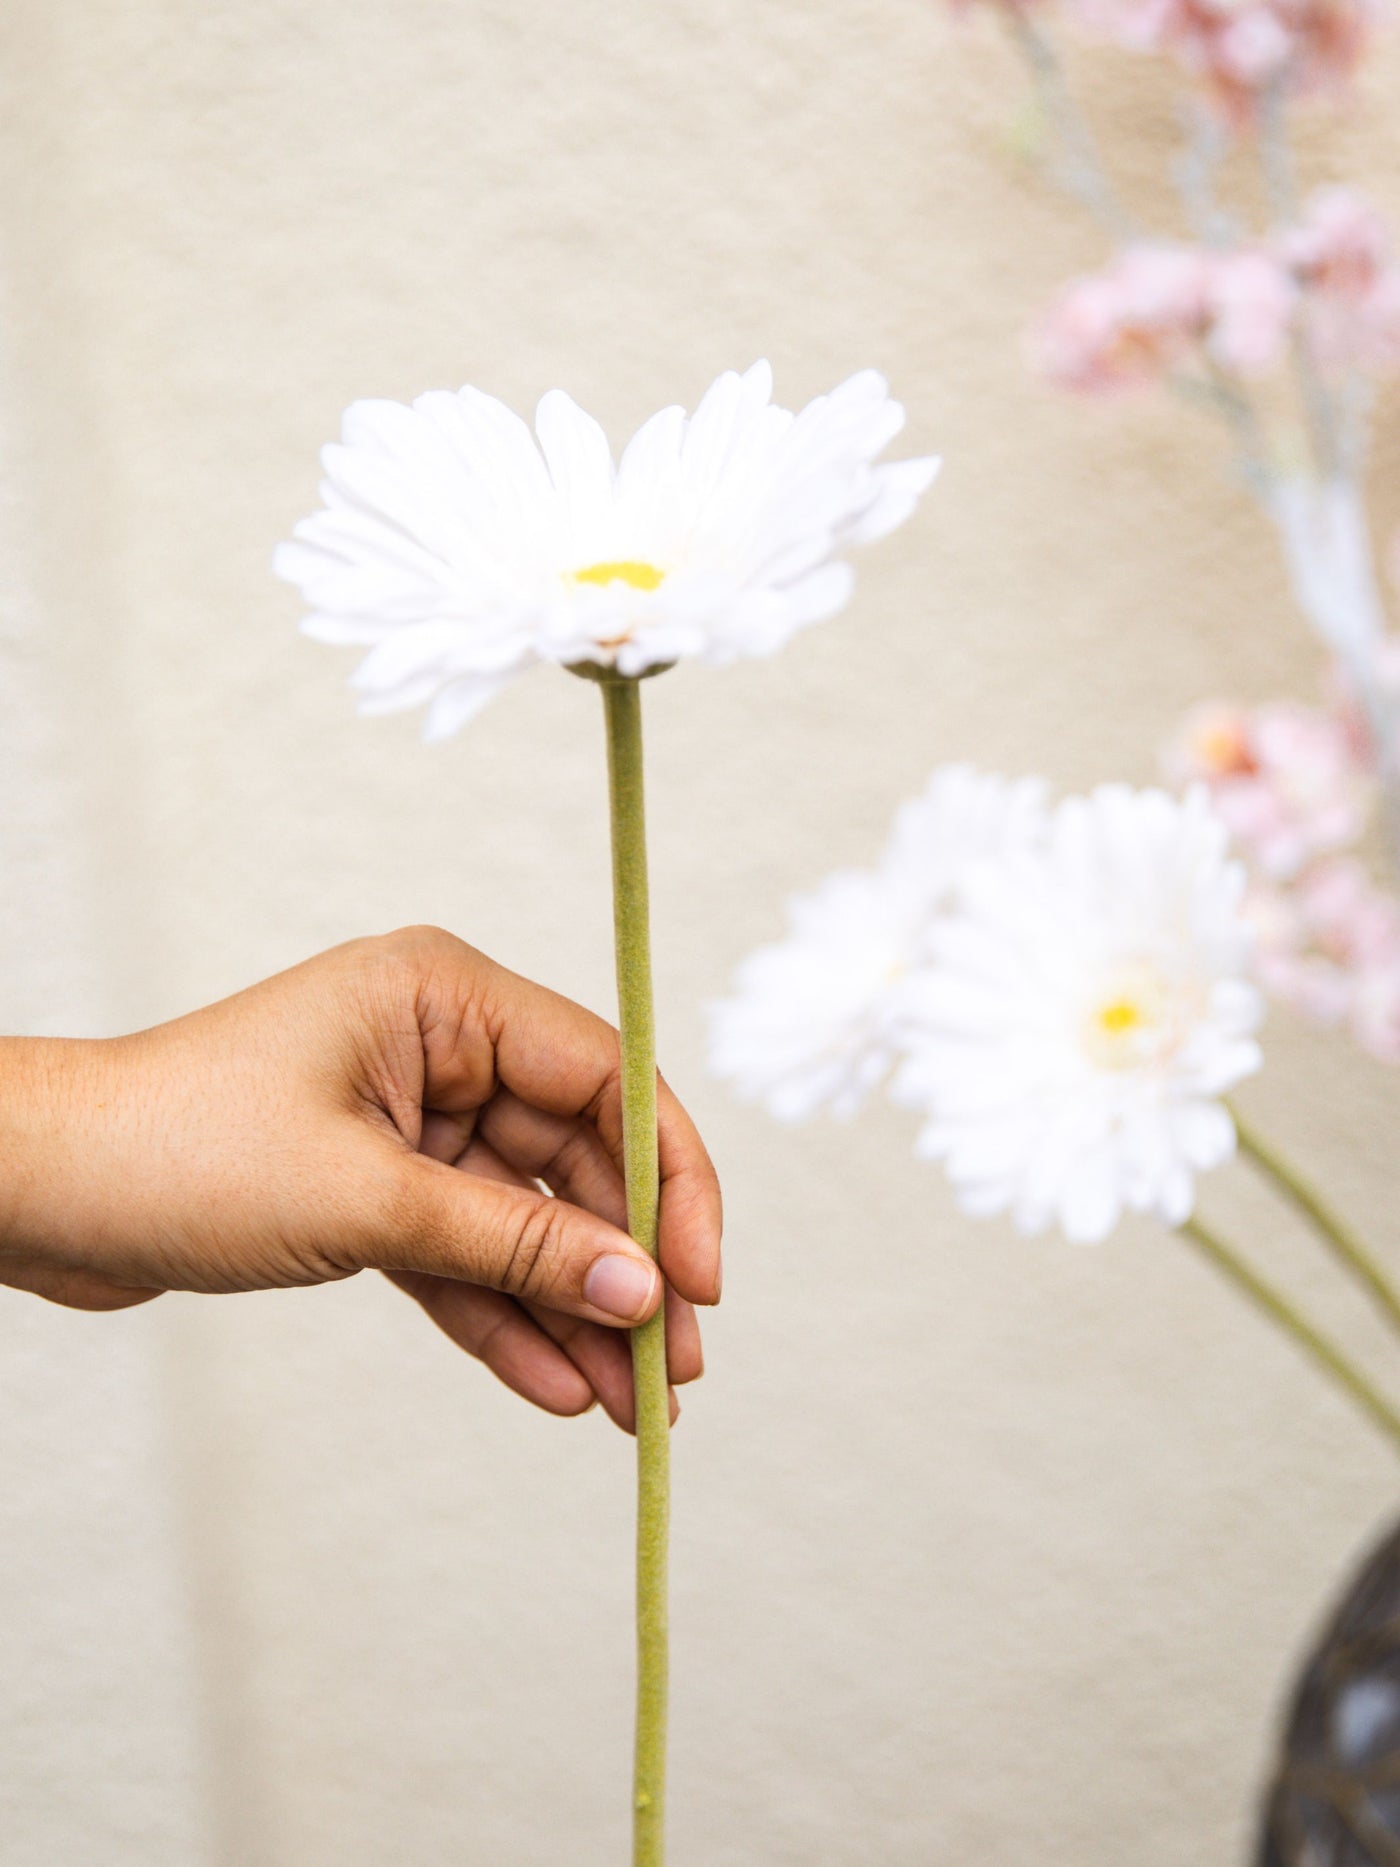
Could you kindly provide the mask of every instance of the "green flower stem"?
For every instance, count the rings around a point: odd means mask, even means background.
[[[607,728],[616,954],[620,1022],[624,1156],[628,1228],[636,1241],[655,1258],[658,1248],[659,1175],[654,1020],[651,970],[640,690],[637,679],[601,678]],[[669,1405],[664,1316],[662,1310],[631,1334],[637,1421],[637,1698],[634,1764],[633,1867],[662,1867],[665,1853],[665,1794],[668,1679],[667,1559],[669,1518]]]
[[[1335,1212],[1319,1192],[1273,1145],[1267,1142],[1243,1121],[1232,1104],[1230,1111],[1235,1123],[1240,1148],[1274,1183],[1292,1205],[1311,1222],[1330,1251],[1366,1291],[1391,1326],[1400,1332],[1400,1294],[1354,1229]]]
[[[1226,1278],[1292,1339],[1359,1407],[1395,1446],[1400,1449],[1400,1413],[1395,1410],[1370,1381],[1333,1342],[1319,1332],[1292,1301],[1261,1278],[1222,1238],[1197,1219],[1188,1220],[1180,1230]]]

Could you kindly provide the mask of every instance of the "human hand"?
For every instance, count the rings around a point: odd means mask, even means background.
[[[103,1041],[16,1039],[0,1041],[0,1280],[76,1307],[119,1308],[173,1289],[214,1292],[319,1284],[378,1267],[410,1293],[449,1336],[525,1397],[555,1414],[578,1414],[597,1401],[624,1428],[634,1423],[628,1326],[646,1319],[663,1299],[663,1277],[625,1231],[617,1032],[601,1019],[430,927],[346,944],[207,1009],[131,1037]],[[661,1250],[671,1382],[694,1380],[703,1368],[695,1305],[719,1300],[720,1193],[712,1165],[688,1115],[660,1082]]]

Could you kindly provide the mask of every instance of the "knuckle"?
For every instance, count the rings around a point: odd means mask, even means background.
[[[401,982],[414,994],[424,974],[440,963],[452,937],[438,928],[426,926],[413,926],[376,937],[367,942],[369,962],[387,979]]]
[[[525,1213],[516,1229],[502,1273],[501,1286],[511,1294],[544,1300],[560,1284],[568,1250],[567,1221],[561,1202],[541,1196],[538,1202]]]
[[[442,966],[449,958],[469,953],[470,949],[445,930],[429,925],[405,927],[385,934],[371,936],[352,942],[343,949],[369,991],[377,997],[415,1001],[424,978]]]
[[[461,942],[446,930],[432,923],[417,923],[398,928],[377,938],[375,944],[391,954],[415,957],[420,955],[438,953],[447,948],[462,946]]]
[[[390,963],[404,964],[417,973],[429,971],[448,963],[460,965],[465,961],[480,960],[478,952],[450,931],[430,922],[406,926],[375,938],[372,943]]]
[[[425,1030],[457,1028],[458,1037],[463,1027],[486,1026],[484,1011],[491,984],[499,969],[479,951],[446,930],[430,924],[409,926],[369,941],[380,989],[412,1009]]]

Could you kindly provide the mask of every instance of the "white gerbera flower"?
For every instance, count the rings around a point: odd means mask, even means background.
[[[1040,832],[1044,792],[1039,780],[1009,781],[959,765],[936,771],[922,795],[898,811],[887,849],[875,871],[839,871],[812,893],[790,902],[788,937],[751,953],[737,970],[734,996],[711,1007],[710,1066],[747,1098],[761,1101],[779,1120],[802,1121],[823,1110],[847,1119],[887,1075],[899,1051],[908,982],[927,957],[933,925],[957,902],[962,879],[971,861],[1028,843]]]
[[[943,913],[958,903],[963,882],[973,862],[1036,846],[1044,835],[1047,786],[1037,777],[1012,780],[960,763],[937,768],[921,794],[898,809],[880,866],[898,892],[921,910],[925,936],[933,915]],[[918,952],[909,953],[909,963],[926,956],[926,939],[920,939]]]
[[[789,936],[748,954],[736,973],[734,995],[711,1006],[710,1064],[747,1099],[759,1100],[781,1121],[800,1122],[825,1109],[842,1119],[852,1117],[868,1094],[887,1074],[894,1059],[894,1001],[906,958],[906,918],[897,895],[880,872],[845,871],[832,874],[813,892],[789,902]]]
[[[874,464],[905,420],[878,372],[863,371],[795,414],[771,404],[771,370],[764,362],[717,378],[691,417],[673,406],[648,419],[615,464],[601,426],[558,389],[539,402],[534,433],[506,405],[474,388],[426,393],[407,406],[386,400],[358,401],[345,412],[340,443],[324,449],[323,505],[277,552],[273,568],[300,590],[310,610],[303,628],[318,640],[371,647],[353,678],[366,713],[430,704],[425,736],[446,738],[516,674],[536,661],[602,664],[630,677],[691,656],[716,664],[776,650],[798,629],[836,613],[851,594],[852,574],[841,553],[898,527],[935,476],[932,458]]]
[[[1075,1240],[1101,1240],[1127,1208],[1181,1224],[1193,1211],[1195,1174],[1227,1159],[1236,1139],[1222,1093],[1259,1066],[1260,995],[1247,980],[1250,941],[1241,912],[1244,870],[1227,858],[1227,834],[1199,789],[1180,802],[1160,792],[1108,786],[1055,808],[1045,846],[980,864],[964,878],[962,910],[934,930],[934,966],[911,988],[909,1049],[894,1086],[896,1097],[927,1112],[920,1151],[944,1162],[963,1207],[979,1215],[1008,1211],[1027,1232],[1056,1221]]]

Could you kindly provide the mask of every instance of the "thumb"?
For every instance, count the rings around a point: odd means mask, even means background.
[[[366,1265],[387,1270],[417,1271],[493,1288],[518,1298],[614,1327],[632,1327],[647,1319],[660,1303],[664,1285],[656,1264],[625,1232],[588,1211],[530,1188],[508,1185],[415,1155],[403,1159],[388,1222],[366,1257]]]

